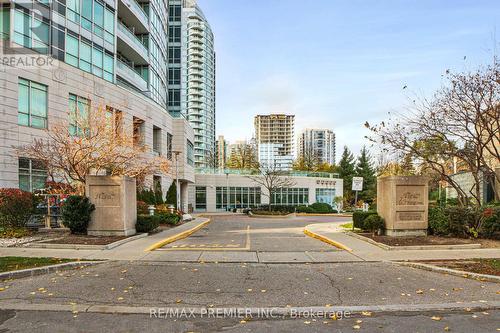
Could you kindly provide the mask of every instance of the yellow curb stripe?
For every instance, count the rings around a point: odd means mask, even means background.
[[[330,239],[324,236],[322,236],[307,229],[304,229],[304,234],[305,234],[310,237],[317,239],[326,243],[334,246],[341,249],[345,250],[349,252],[352,252],[352,249],[348,247],[343,244]]]
[[[152,245],[145,250],[143,251],[147,252],[152,251],[159,248],[164,246],[165,245],[187,237],[205,226],[212,221],[209,218],[208,220],[190,229],[162,240]]]

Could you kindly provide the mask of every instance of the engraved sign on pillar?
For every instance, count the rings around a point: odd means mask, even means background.
[[[397,185],[396,188],[396,195],[397,205],[413,206],[418,205],[424,205],[424,186],[417,186]]]
[[[119,192],[120,189],[119,186],[90,186],[90,194],[92,201],[96,207],[120,207]]]

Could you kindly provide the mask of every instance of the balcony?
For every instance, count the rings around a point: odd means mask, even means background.
[[[118,40],[118,44],[117,51],[125,55],[132,61],[137,64],[149,64],[148,50],[137,36],[128,28],[122,23],[118,21],[118,35],[117,33]]]
[[[125,63],[118,59],[117,58],[117,63],[116,74],[143,92],[148,90],[148,85],[146,81],[131,67]]]
[[[125,22],[129,25],[136,27],[138,33],[145,33],[149,32],[149,19],[148,15],[139,4],[136,0],[118,0],[118,8],[119,18]]]

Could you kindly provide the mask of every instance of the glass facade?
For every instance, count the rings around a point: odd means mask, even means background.
[[[7,39],[9,35],[10,31],[10,12],[8,8],[4,8],[0,7],[0,39]]]
[[[207,200],[206,187],[196,187],[195,194],[195,209],[198,210],[206,210],[207,206]]]
[[[19,158],[19,189],[26,191],[31,192],[35,190],[44,188],[46,183],[47,175],[47,171],[45,165],[41,162],[36,160],[32,160],[27,158]]]
[[[271,196],[270,200],[272,205],[308,205],[309,201],[309,188],[281,188],[274,191]]]
[[[70,122],[70,134],[74,136],[82,136],[83,132],[82,125],[83,125],[82,120],[86,119],[90,113],[90,100],[70,93],[69,98]]]
[[[18,86],[19,89],[18,94],[18,125],[28,126],[36,128],[47,128],[48,90],[47,86],[36,82],[27,80],[20,78]]]
[[[216,209],[221,210],[225,210],[228,208],[249,208],[261,205],[261,189],[258,187],[216,187]]]
[[[192,143],[188,140],[187,139],[186,150],[187,164],[193,166],[194,164],[194,148],[193,143]]]
[[[336,196],[336,191],[335,189],[325,188],[317,188],[316,191],[316,202],[325,203],[327,203],[331,205],[335,205],[335,201],[334,200]]]

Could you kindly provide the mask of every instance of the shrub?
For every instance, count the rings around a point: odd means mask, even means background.
[[[24,228],[1,228],[0,226],[0,238],[20,238],[25,237],[30,235],[31,233],[28,229]]]
[[[384,219],[377,214],[374,214],[367,216],[363,223],[364,227],[364,230],[370,231],[373,233],[380,229],[384,229],[385,226]]]
[[[137,201],[137,214],[149,214],[148,205],[146,202],[142,201]]]
[[[353,212],[353,223],[355,228],[360,228],[358,229],[366,230],[365,225],[364,227],[364,222],[367,217],[371,215],[377,215],[377,212],[375,211],[370,211],[366,212],[360,211],[357,211]]]
[[[486,207],[482,212],[482,216],[481,226],[479,230],[479,236],[487,238],[496,238],[497,234],[500,233],[500,207]]]
[[[71,230],[71,233],[86,233],[87,229],[89,223],[91,218],[91,214],[95,209],[95,207],[86,196],[78,196],[74,195],[68,197],[61,207],[61,216],[63,221],[63,225],[67,227]]]
[[[18,189],[9,188],[0,189],[0,224],[5,226],[14,227],[24,227],[26,224],[33,208],[32,194]]]
[[[136,231],[139,232],[144,233],[148,233],[154,230],[159,227],[160,223],[160,217],[157,215],[138,215],[136,225]]]
[[[458,237],[467,237],[471,232],[472,228],[476,229],[479,216],[476,211],[470,208],[464,207],[448,207],[445,209],[445,213],[448,219],[448,234]]]
[[[298,206],[296,210],[298,214],[299,213],[315,213],[315,211],[312,207],[308,206]]]
[[[322,203],[316,202],[309,206],[317,213],[332,213],[333,211],[332,206],[327,203]]]
[[[284,211],[279,211],[275,210],[271,211],[267,210],[253,210],[252,212],[253,214],[262,215],[273,215],[271,216],[287,215],[291,213]]]
[[[271,211],[287,213],[294,213],[295,211],[295,206],[279,205],[271,205]],[[262,205],[257,208],[256,209],[256,210],[261,211],[269,211],[269,205]]]
[[[428,215],[428,229],[430,234],[437,235],[447,235],[450,233],[449,228],[449,221],[444,209],[441,207],[435,207],[429,208]]]
[[[160,212],[155,215],[157,215],[159,219],[159,223],[162,224],[177,225],[181,219],[179,215],[175,214],[171,214],[167,212]]]
[[[176,187],[176,183],[177,182],[173,181],[168,190],[166,195],[165,202],[168,205],[174,205],[177,209],[176,204],[177,206],[176,200],[177,202],[176,195],[176,191],[177,193]]]

